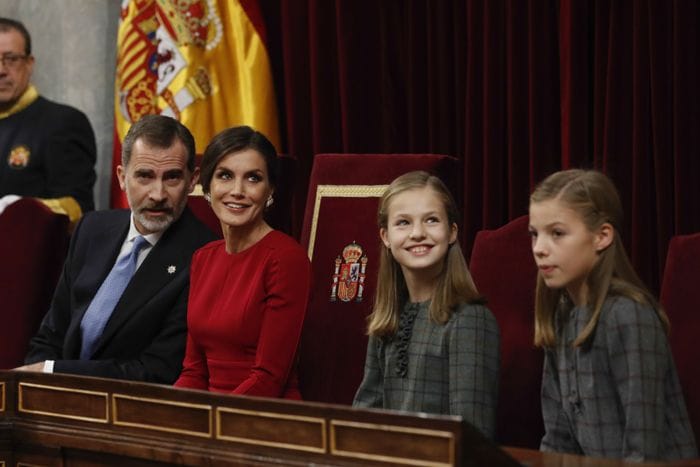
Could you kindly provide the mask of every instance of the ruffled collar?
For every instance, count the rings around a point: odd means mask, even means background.
[[[415,303],[407,302],[402,309],[399,319],[399,323],[397,332],[394,336],[397,353],[395,373],[400,377],[405,378],[407,374],[408,364],[408,348],[411,338],[415,320],[420,310],[425,309],[429,306],[430,301]]]

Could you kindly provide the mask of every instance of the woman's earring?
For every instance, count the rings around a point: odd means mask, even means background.
[[[204,196],[203,196],[206,201],[210,204],[211,204],[211,197],[209,193],[205,193]]]
[[[272,195],[270,195],[267,200],[265,204],[266,208],[270,208],[273,204],[274,203],[274,199]]]

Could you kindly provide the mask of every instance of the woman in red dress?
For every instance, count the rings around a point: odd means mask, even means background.
[[[224,239],[210,243],[195,252],[192,262],[188,308],[188,339],[182,372],[175,386],[246,395],[300,399],[297,381],[296,353],[309,295],[311,274],[309,260],[300,245],[290,237],[271,228],[263,217],[265,209],[272,204],[275,185],[277,156],[274,147],[265,136],[249,127],[243,126],[226,129],[215,136],[206,149],[201,164],[201,180],[204,194],[221,223]]]

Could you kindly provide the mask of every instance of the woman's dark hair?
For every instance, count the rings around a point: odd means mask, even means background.
[[[261,133],[248,126],[239,126],[226,129],[215,135],[205,150],[200,166],[200,180],[204,193],[209,193],[211,182],[215,168],[225,156],[248,149],[252,149],[260,153],[265,161],[270,184],[273,190],[276,186],[277,174],[277,153],[273,144]]]

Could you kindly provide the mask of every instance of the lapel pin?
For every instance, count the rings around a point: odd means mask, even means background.
[[[168,274],[174,274],[176,271],[176,266],[172,265],[171,265],[167,267],[167,270]]]

